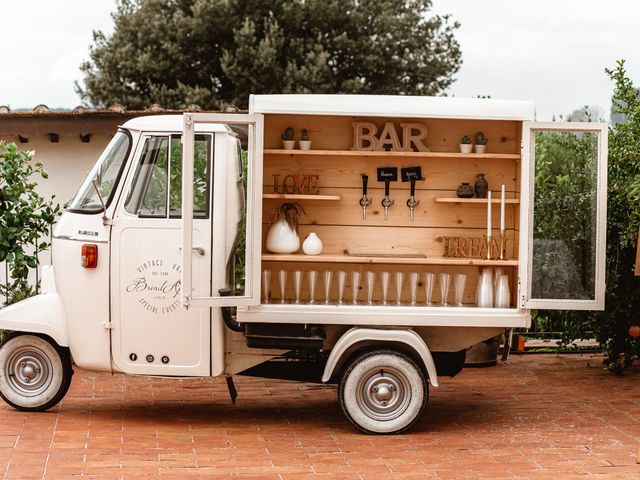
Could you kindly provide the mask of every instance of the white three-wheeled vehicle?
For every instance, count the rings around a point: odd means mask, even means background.
[[[388,433],[404,431],[420,418],[428,400],[428,384],[438,386],[438,375],[456,375],[463,367],[468,348],[512,329],[530,326],[530,309],[602,309],[604,304],[607,126],[596,123],[538,123],[531,102],[446,98],[337,95],[252,95],[249,114],[186,113],[182,116],[149,116],[128,121],[120,128],[57,223],[53,236],[53,265],[42,267],[42,294],[0,310],[0,328],[9,331],[0,350],[0,396],[19,410],[46,410],[61,401],[70,385],[73,365],[82,369],[150,376],[209,377],[238,374],[337,383],[339,401],[345,416],[365,432]],[[580,176],[585,219],[575,230],[550,226],[549,202],[539,213],[538,189],[549,198],[555,186],[533,181],[540,162],[552,162],[550,143],[569,139],[583,148],[561,153],[559,162],[570,161],[588,174]],[[271,231],[270,213],[292,212],[300,213],[298,239],[313,238],[312,248],[291,247],[291,231]],[[462,153],[459,138],[479,133],[477,153]],[[553,224],[576,224],[559,200]],[[482,181],[469,198],[469,187],[481,173],[488,183],[489,199],[482,195]]]

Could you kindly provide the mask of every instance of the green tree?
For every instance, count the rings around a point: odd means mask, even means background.
[[[587,338],[594,333],[607,352],[609,368],[617,374],[630,365],[635,356],[640,355],[640,340],[629,335],[629,326],[640,325],[640,279],[634,276],[634,265],[640,220],[640,93],[627,76],[623,61],[619,61],[614,69],[605,70],[614,83],[614,113],[621,113],[627,120],[609,128],[607,248],[605,312],[570,312],[546,311],[540,313],[563,328],[563,341],[567,344],[578,338]],[[592,179],[594,165],[589,163],[594,146],[588,137],[558,135],[541,139],[540,153],[545,155],[544,161],[537,162],[536,183],[536,211],[544,215],[547,232],[535,233],[565,239],[576,265],[586,257],[584,251],[592,248],[591,241],[589,198],[583,195]],[[555,195],[545,195],[545,186]]]
[[[131,109],[140,109],[156,102],[167,108],[183,108],[193,103],[209,109],[221,108],[230,103],[245,108],[251,93],[360,93],[436,95],[450,85],[461,64],[461,53],[453,31],[459,26],[447,16],[428,16],[432,0],[119,0],[114,15],[114,33],[110,36],[95,31],[89,60],[80,66],[85,75],[83,85],[76,84],[76,89],[85,103],[98,107],[119,103]]]
[[[5,285],[0,285],[0,293],[6,297],[5,304],[10,304],[32,295],[34,291],[28,281],[29,268],[36,268],[38,261],[38,253],[49,248],[49,242],[42,238],[48,238],[50,228],[59,212],[59,206],[51,200],[46,200],[36,192],[37,184],[33,177],[39,176],[44,178],[48,176],[41,163],[32,161],[33,152],[19,150],[15,143],[6,144],[0,140],[0,262],[6,261],[9,267],[10,277]]]

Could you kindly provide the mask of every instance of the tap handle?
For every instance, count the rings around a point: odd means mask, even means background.
[[[389,197],[390,193],[390,181],[386,180],[388,181],[385,181],[385,197]]]
[[[368,176],[369,175],[362,174],[362,190],[363,196],[366,196],[367,194]]]
[[[415,180],[412,180],[410,184],[410,196],[413,197],[415,196],[415,187],[416,183]]]

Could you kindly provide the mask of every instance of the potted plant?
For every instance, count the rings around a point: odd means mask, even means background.
[[[292,127],[288,127],[281,136],[283,143],[283,148],[287,150],[291,150],[294,149],[295,144],[294,137],[294,130]]]
[[[300,241],[298,233],[298,227],[300,219],[305,217],[305,212],[303,207],[296,203],[284,203],[272,211],[269,218],[270,228],[266,240],[266,246],[267,250],[273,253],[295,253],[300,247]]]
[[[472,148],[473,148],[471,139],[468,135],[464,135],[460,140],[460,152],[464,154],[467,154],[472,152]]]
[[[481,131],[475,134],[476,143],[475,148],[475,152],[480,154],[485,153],[486,146],[488,142],[488,140]]]
[[[300,145],[300,149],[303,150],[310,150],[311,145],[311,141],[309,139],[308,131],[305,129],[303,129],[301,134],[301,138],[299,143]]]

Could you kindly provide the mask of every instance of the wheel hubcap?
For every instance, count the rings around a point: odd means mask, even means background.
[[[359,408],[374,420],[392,420],[403,414],[411,401],[411,388],[407,377],[399,370],[392,368],[383,369],[378,368],[367,371],[361,378],[357,388],[357,400]]]
[[[37,396],[47,389],[51,382],[51,373],[53,369],[51,362],[46,354],[36,347],[30,346],[17,349],[9,358],[5,366],[5,375],[11,388],[17,393],[24,396],[31,397]]]

